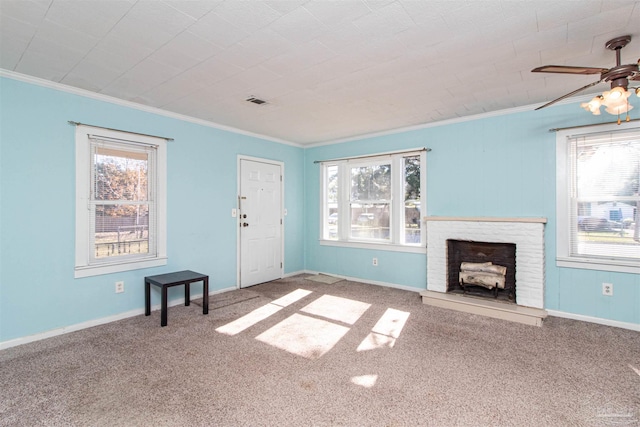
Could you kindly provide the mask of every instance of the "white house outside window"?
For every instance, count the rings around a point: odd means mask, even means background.
[[[559,132],[557,142],[558,168],[558,265],[563,266],[629,272],[640,272],[640,127],[636,125],[590,128]]]
[[[165,186],[166,139],[79,125],[76,134],[76,262],[75,277],[82,277],[166,264]]]
[[[415,151],[334,161],[321,162],[322,188],[321,242],[325,244],[343,246],[372,247],[377,244],[389,250],[418,251],[424,247],[424,228],[421,224],[421,212],[425,212],[422,190],[424,186],[424,174],[421,169],[425,163],[424,151]]]

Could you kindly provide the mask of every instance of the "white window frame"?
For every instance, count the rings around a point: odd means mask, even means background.
[[[587,135],[595,133],[635,130],[640,130],[640,125],[636,122],[618,124],[609,124],[593,127],[572,128],[558,131],[556,135],[556,217],[557,221],[556,232],[556,263],[558,267],[563,267],[640,274],[638,263],[632,260],[616,259],[617,258],[608,259],[586,256],[571,255],[570,234],[572,229],[571,220],[571,200],[569,186],[572,179],[571,173],[570,137],[577,135]]]
[[[167,159],[166,148],[167,139],[85,125],[76,125],[76,203],[75,268],[74,277],[79,278],[167,265],[166,236],[166,163]],[[91,222],[89,205],[91,186],[91,170],[93,166],[91,151],[90,134],[110,141],[151,146],[156,148],[156,165],[155,172],[156,197],[155,206],[157,214],[156,223],[156,253],[145,257],[134,255],[130,257],[119,257],[113,260],[101,260],[97,263],[91,256],[94,250],[91,244],[91,236],[95,233],[91,228]]]
[[[426,228],[423,219],[426,212],[426,150],[421,149],[397,152],[376,154],[333,161],[320,162],[320,221],[319,228],[320,244],[324,246],[332,246],[416,253],[426,253]],[[383,163],[391,163],[392,183],[392,192],[390,204],[390,237],[389,241],[350,238],[350,221],[345,220],[350,217],[350,169],[354,166],[368,166]],[[421,222],[420,232],[421,236],[419,244],[404,243],[404,158],[420,155],[420,183],[421,193],[420,202]],[[327,196],[327,166],[338,165],[338,239],[329,239],[325,237],[325,225],[328,221]]]

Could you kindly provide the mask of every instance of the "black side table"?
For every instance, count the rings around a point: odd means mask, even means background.
[[[190,306],[190,283],[203,281],[203,315],[208,314],[208,282],[209,276],[188,270],[176,272],[145,277],[145,315],[149,316],[151,312],[150,289],[150,284],[161,287],[161,327],[167,326],[167,289],[172,286],[185,285],[185,306]]]

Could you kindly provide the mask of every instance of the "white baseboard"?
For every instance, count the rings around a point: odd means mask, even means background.
[[[145,310],[144,307],[105,317],[63,327],[27,336],[0,342],[0,350],[25,344],[60,335],[100,325],[117,321],[144,314]],[[231,291],[236,290],[235,286],[218,290],[208,292],[210,296]],[[183,296],[182,298],[168,301],[168,307],[184,304],[185,300]],[[152,311],[160,310],[162,304],[156,304],[151,307]],[[196,294],[193,299],[197,299]]]
[[[601,318],[565,312],[553,310],[546,310],[549,316],[552,316],[570,319],[599,324],[626,329],[632,330],[640,332],[640,324],[624,322]]]
[[[304,270],[304,271],[296,274],[323,274],[351,281],[387,287],[399,289],[407,291],[416,292],[421,292],[425,290],[398,284],[386,282],[379,281],[375,281],[356,277],[346,276],[330,273],[320,272],[308,270]]]

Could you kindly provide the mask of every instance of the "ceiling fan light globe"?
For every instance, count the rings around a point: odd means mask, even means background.
[[[583,103],[582,102],[581,107],[590,112],[596,115],[600,114],[600,108],[602,104],[602,98],[601,96],[597,96],[587,103]]]
[[[624,104],[613,107],[610,106],[606,108],[606,112],[613,115],[618,115],[626,113],[634,108],[632,105],[628,104]]]
[[[626,89],[624,87],[618,86],[614,88],[613,88],[609,91],[607,91],[603,92],[603,96],[606,100],[610,99],[611,100],[616,100],[628,97],[628,93]]]
[[[604,101],[602,103],[608,107],[616,107],[627,104],[627,100],[630,95],[630,92],[620,87],[616,87],[610,91],[604,92],[603,95]]]

